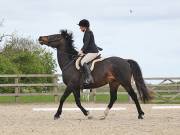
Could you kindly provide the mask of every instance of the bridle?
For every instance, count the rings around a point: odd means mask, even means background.
[[[58,38],[56,38],[52,40],[49,40],[49,37],[48,39],[48,43],[50,43],[62,40],[64,38],[60,37]]]

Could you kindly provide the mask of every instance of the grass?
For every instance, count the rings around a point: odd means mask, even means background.
[[[22,97],[18,97],[17,100],[18,103],[53,103],[54,101],[54,97],[52,96],[20,96]],[[155,99],[150,102],[151,103],[155,103],[159,104],[166,103],[172,104],[170,103],[180,104],[180,96],[179,96],[172,100],[167,100],[171,98],[169,97],[162,97],[162,96],[166,96],[169,94],[165,93],[161,93],[161,96],[155,98]],[[97,94],[95,103],[108,103],[109,101],[110,96],[106,94]],[[7,96],[4,96],[0,97],[0,103],[15,103],[15,97]],[[129,99],[128,100],[128,95],[124,94],[118,94],[117,101],[115,102],[122,103],[128,103]],[[75,102],[74,97],[72,94],[66,99],[66,102],[70,103],[74,103]],[[88,102],[83,99],[83,96],[81,96],[81,101],[84,102]],[[94,97],[90,96],[90,102],[93,102],[93,98]],[[173,93],[172,95],[176,94],[177,93]],[[60,96],[59,99],[60,101]]]
[[[5,96],[1,97],[0,98],[0,103],[14,103],[15,101],[15,97]]]
[[[54,97],[52,96],[20,96],[22,97],[18,97],[17,100],[18,103],[49,103],[54,102]],[[94,102],[99,103],[108,103],[109,101],[109,95],[96,95],[96,101]],[[0,97],[0,103],[15,103],[15,97],[7,96],[2,96],[4,97]],[[126,95],[118,95],[118,99],[117,102],[127,102],[128,100],[128,96]],[[72,94],[66,99],[66,102],[70,103],[74,103],[75,102],[74,97]],[[82,96],[81,97],[81,101],[84,102],[88,102],[84,100]],[[93,97],[91,95],[90,97],[90,101],[93,101]]]
[[[43,102],[43,103],[52,102],[54,101],[54,97],[52,96],[21,96],[23,97],[19,97],[18,102],[26,103],[30,103]]]
[[[96,102],[100,103],[104,103],[104,102],[108,103],[110,99],[110,96],[109,95],[99,94],[97,95],[96,96]],[[125,95],[118,94],[117,99],[116,103],[117,102],[124,103],[124,102],[128,102],[128,97],[129,96]]]
[[[42,103],[40,102],[44,103],[49,102],[53,102],[54,101],[54,97],[52,96],[21,96],[23,97],[18,97],[17,100],[18,103]],[[2,96],[4,97],[0,97],[0,103],[15,103],[15,97],[7,96]]]

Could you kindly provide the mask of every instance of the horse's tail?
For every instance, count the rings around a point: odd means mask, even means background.
[[[150,90],[146,87],[142,74],[140,67],[136,61],[128,59],[129,60],[127,60],[130,65],[130,67],[131,67],[134,80],[139,94],[142,101],[145,102],[150,100],[151,98],[152,100],[152,95]]]

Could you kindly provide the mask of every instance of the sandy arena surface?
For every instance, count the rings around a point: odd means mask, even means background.
[[[94,117],[92,120],[88,120],[81,112],[73,111],[64,111],[60,119],[56,121],[52,119],[55,112],[36,112],[32,111],[32,108],[45,107],[57,107],[59,104],[10,104],[12,105],[4,104],[0,104],[0,135],[139,135],[180,135],[180,109],[153,110],[150,108],[154,105],[141,105],[145,113],[145,117],[144,120],[137,120],[137,112],[134,104],[115,104],[114,107],[125,107],[128,109],[124,111],[111,111],[108,116],[105,120],[99,120],[99,116],[103,115],[103,111],[93,111],[91,112]],[[106,104],[83,104],[84,107],[106,107]],[[76,104],[65,104],[64,107],[76,107]]]

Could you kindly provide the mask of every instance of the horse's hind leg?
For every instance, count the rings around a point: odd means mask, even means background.
[[[123,86],[127,91],[128,93],[131,97],[134,102],[135,102],[137,110],[139,115],[138,114],[138,119],[143,119],[144,112],[142,110],[138,100],[137,95],[134,91],[134,90],[131,85],[131,83],[126,84],[128,85],[123,85]]]
[[[117,92],[119,85],[119,83],[117,82],[111,82],[110,84],[109,82],[110,90],[110,100],[108,105],[105,111],[104,112],[104,117],[103,115],[101,119],[105,119],[107,116],[109,112],[109,110],[110,110],[117,99]]]

